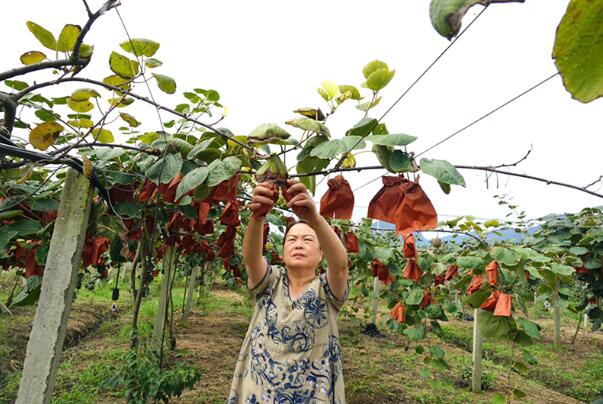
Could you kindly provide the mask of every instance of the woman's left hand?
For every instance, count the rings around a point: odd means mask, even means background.
[[[315,203],[304,184],[295,180],[288,180],[287,183],[288,187],[285,193],[285,196],[288,201],[287,206],[292,209],[295,214],[301,219],[310,222],[314,221],[318,216],[318,212]]]

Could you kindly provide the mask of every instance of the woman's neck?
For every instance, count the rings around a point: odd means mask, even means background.
[[[287,271],[289,282],[290,287],[294,289],[302,289],[315,278],[315,270],[303,270],[297,269],[292,271]]]

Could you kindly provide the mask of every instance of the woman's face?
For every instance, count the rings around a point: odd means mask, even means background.
[[[322,253],[316,232],[310,226],[304,223],[299,223],[290,228],[285,238],[284,245],[284,261],[287,269],[310,269],[313,271],[317,268],[322,258]]]

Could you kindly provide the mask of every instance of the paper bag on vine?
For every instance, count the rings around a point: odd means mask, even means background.
[[[383,187],[373,198],[370,203],[367,217],[396,224],[396,230],[398,234],[407,235],[419,230],[425,230],[437,227],[437,215],[434,208],[429,199],[420,186],[418,182],[409,181],[400,175],[396,177],[392,176],[382,176]]]
[[[470,295],[481,289],[481,288],[483,284],[483,280],[481,275],[478,275],[473,277],[471,282],[467,290],[467,294]]]
[[[493,315],[496,316],[502,316],[509,317],[511,314],[511,305],[512,295],[510,294],[501,293],[496,304]]]
[[[498,263],[494,260],[490,262],[486,268],[487,281],[491,286],[496,287],[498,286],[498,268],[499,270]]]
[[[343,219],[351,219],[354,205],[354,195],[348,182],[343,176],[340,175],[328,180],[328,190],[322,197],[320,203],[320,215],[328,218]]]
[[[416,258],[416,245],[415,241],[414,236],[415,235],[411,234],[410,235],[404,238],[404,242],[403,253],[404,258]]]

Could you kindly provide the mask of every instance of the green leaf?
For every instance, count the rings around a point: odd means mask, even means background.
[[[205,140],[194,146],[187,156],[187,159],[191,160],[197,157],[200,153],[204,151],[215,143],[215,139],[214,138],[210,138],[210,139]]]
[[[527,270],[530,275],[536,279],[538,279],[543,280],[544,278],[537,269],[531,266],[525,266],[524,269]]]
[[[296,167],[296,172],[300,174],[316,172],[320,171],[326,168],[329,164],[330,160],[323,159],[312,157],[307,157],[300,161],[299,161]],[[316,181],[316,176],[306,176],[298,178],[304,184],[313,195],[315,193]]]
[[[552,271],[557,274],[563,276],[567,276],[571,275],[576,271],[573,267],[556,263],[552,263],[551,268]]]
[[[557,67],[562,76],[564,85],[574,98],[582,102],[587,103],[603,96],[603,23],[603,0],[572,0],[569,5],[558,27],[554,46],[553,55]]]
[[[136,120],[133,116],[127,113],[120,113],[120,118],[126,122],[131,127],[138,127],[140,124],[140,122]]]
[[[476,269],[482,267],[484,264],[483,259],[479,257],[475,256],[461,256],[456,259],[456,261],[457,265],[462,268],[472,269]]]
[[[207,180],[207,186],[212,187],[216,186],[222,182],[231,178],[236,174],[237,168],[225,160],[213,160],[208,167],[209,172]]]
[[[368,88],[374,91],[379,91],[385,87],[392,79],[395,74],[395,71],[391,71],[386,68],[382,69],[378,69],[371,73],[367,80],[366,84]]]
[[[478,318],[478,322],[482,332],[485,337],[490,338],[501,338],[508,337],[512,330],[509,318],[504,316],[493,316],[493,313],[489,311],[481,311]]]
[[[17,236],[21,237],[37,233],[42,227],[39,221],[29,220],[20,220],[10,224],[2,227],[2,232],[17,232]]]
[[[140,142],[148,145],[152,144],[155,140],[159,139],[159,134],[156,132],[148,132],[136,138],[136,140]],[[188,157],[189,160],[192,157]]]
[[[383,97],[379,97],[372,101],[368,101],[363,103],[359,103],[356,107],[358,109],[364,112],[365,112],[373,108],[379,104],[382,98]]]
[[[68,52],[72,51],[80,34],[81,30],[81,26],[70,24],[66,24],[63,28],[59,36],[57,43],[57,51]]]
[[[575,247],[571,247],[569,250],[570,253],[578,256],[588,253],[588,249],[578,246],[573,246]]]
[[[4,83],[7,86],[18,91],[21,91],[29,87],[29,84],[25,82],[17,80],[5,80]]]
[[[479,3],[484,3],[483,0],[431,0],[430,7],[430,17],[432,25],[439,34],[449,39],[455,37],[459,32],[462,24],[462,20],[464,16],[471,7]],[[487,3],[522,2],[526,0],[491,0]]]
[[[437,359],[443,359],[445,355],[445,353],[439,346],[435,345],[431,345],[429,349],[432,356]]]
[[[126,90],[130,89],[130,85],[129,80],[121,77],[117,75],[110,75],[112,76],[108,76],[103,79],[103,83],[112,86],[119,88],[125,91]]]
[[[352,150],[352,148],[357,149],[363,149],[366,145],[360,136],[347,136],[343,138],[331,140],[324,142],[316,146],[310,153],[311,156],[323,159],[331,159],[340,154],[345,154]]]
[[[94,139],[99,142],[102,143],[108,144],[109,143],[113,143],[114,141],[114,137],[111,131],[108,130],[103,128],[94,128],[91,133]]]
[[[156,78],[159,89],[168,94],[172,94],[176,92],[177,85],[174,79],[168,76],[155,73],[151,74]]]
[[[113,51],[110,56],[109,63],[111,69],[115,74],[124,79],[133,79],[138,73],[139,67],[137,61],[133,61],[122,55],[118,53]]]
[[[20,61],[25,65],[29,65],[37,63],[42,61],[47,58],[45,54],[39,51],[30,51],[25,53],[20,56]]]
[[[522,354],[524,361],[526,361],[528,364],[533,366],[538,364],[538,362],[536,358],[526,349],[524,349],[522,350]]]
[[[490,253],[493,258],[498,262],[506,266],[514,266],[519,263],[521,257],[513,250],[502,247],[493,247]]]
[[[89,59],[92,55],[94,48],[95,47],[90,45],[84,44],[83,43],[80,47],[79,56],[84,59]]]
[[[378,122],[375,118],[365,118],[360,121],[353,127],[346,132],[346,136],[357,136],[364,137],[368,135],[376,126]]]
[[[46,109],[35,110],[35,115],[44,122],[52,122],[56,121],[59,117],[59,116],[51,111],[45,110]]]
[[[409,294],[405,300],[405,302],[409,305],[419,305],[423,298],[424,294],[422,289],[416,288],[418,289],[413,289]]]
[[[423,172],[436,178],[440,182],[445,184],[466,186],[465,181],[463,177],[452,164],[444,160],[429,159],[423,158],[420,162],[420,167]]]
[[[438,184],[442,190],[445,194],[449,194],[451,191],[451,186],[448,184],[443,183],[438,181]]]
[[[492,288],[488,285],[483,287],[469,296],[464,297],[463,300],[464,302],[473,308],[478,308],[485,302],[492,292]]]
[[[537,324],[525,318],[519,318],[518,317],[517,322],[521,329],[529,336],[535,339],[540,341],[541,337],[538,326]]]
[[[58,210],[59,206],[59,201],[58,201],[54,199],[37,199],[31,202],[31,209],[34,211],[48,212]]]
[[[178,153],[169,153],[171,154],[166,154],[164,158],[160,158],[147,169],[146,172],[147,177],[156,184],[159,179],[161,183],[169,183],[181,170],[183,162],[181,155]]]
[[[269,123],[265,123],[260,125],[253,130],[252,130],[248,137],[255,142],[260,141],[268,142],[272,140],[276,140],[278,139],[282,140],[287,139],[291,136],[288,132],[276,124]]]
[[[23,289],[15,298],[10,306],[11,307],[20,307],[35,304],[38,300],[41,292],[42,278],[39,276],[32,276],[27,279],[26,285]]]
[[[137,56],[143,55],[147,57],[152,57],[160,47],[160,44],[154,41],[148,39],[136,38],[132,38],[131,41],[127,40],[119,44],[124,51],[135,54]]]
[[[373,143],[373,144],[389,146],[405,146],[413,142],[417,139],[416,137],[404,134],[390,134],[386,135],[371,135],[366,137],[365,139]]]
[[[209,172],[208,167],[201,167],[194,169],[185,175],[182,180],[178,186],[176,194],[176,200],[180,199],[180,197],[186,194],[200,185],[207,179]]]
[[[19,209],[17,210],[0,210],[0,221],[13,218],[18,217],[23,215],[24,211]]]
[[[330,132],[326,125],[316,120],[305,117],[302,118],[296,118],[285,122],[285,124],[293,126],[299,128],[303,130],[308,131],[319,133],[330,137]]]
[[[83,118],[80,119],[67,121],[67,123],[72,126],[76,128],[90,128],[94,126],[94,122],[89,119]]]
[[[490,401],[491,404],[507,404],[507,401],[505,397],[500,393],[495,393],[497,394],[493,395]]]
[[[313,136],[310,140],[309,139],[303,147],[301,151],[297,156],[297,160],[300,161],[310,156],[311,151],[318,145],[325,142],[329,140],[328,136],[321,135]]]
[[[418,341],[422,340],[425,336],[426,332],[425,327],[422,325],[414,327],[408,328],[403,331],[403,334],[407,336],[411,341]]]
[[[333,82],[328,80],[326,80],[322,82],[322,86],[328,97],[327,101],[332,99],[340,94],[339,86]]]
[[[355,86],[351,85],[339,85],[339,90],[341,94],[345,94],[347,93],[349,94],[349,98],[355,100],[359,100],[362,98],[358,90]]]
[[[376,60],[369,62],[363,69],[363,74],[366,80],[367,79],[368,79],[372,73],[380,69],[388,69],[388,65],[384,62],[377,60]]]
[[[42,45],[49,49],[57,51],[56,39],[52,33],[39,25],[28,20],[26,24],[29,29]]]
[[[18,231],[7,231],[4,227],[0,227],[0,250],[6,246],[12,238],[18,235]]]
[[[115,209],[120,215],[132,218],[142,218],[141,212],[144,207],[144,203],[136,202],[123,202],[116,204]]]
[[[155,68],[160,66],[164,63],[159,60],[154,58],[147,58],[149,59],[145,59],[145,65],[149,68]]]

